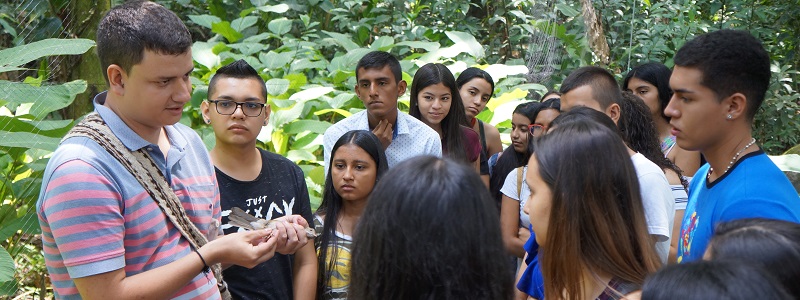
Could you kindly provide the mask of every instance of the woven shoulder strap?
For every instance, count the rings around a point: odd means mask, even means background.
[[[517,170],[517,197],[521,199],[518,200],[522,201],[523,200],[521,194],[522,183],[523,175],[523,167],[518,167]]]
[[[149,194],[158,204],[162,211],[194,249],[198,249],[207,243],[207,239],[189,218],[178,197],[167,182],[164,175],[144,148],[131,152],[113,133],[98,113],[92,112],[79,123],[72,128],[62,141],[72,137],[86,137],[96,142],[123,165],[137,180]],[[230,299],[230,295],[224,282],[219,263],[212,266],[214,275],[217,280],[223,299]]]

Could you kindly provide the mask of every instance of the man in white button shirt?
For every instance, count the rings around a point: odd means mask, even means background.
[[[345,133],[352,130],[371,130],[382,142],[390,168],[402,161],[421,155],[427,155],[442,156],[441,140],[435,131],[420,121],[397,109],[397,100],[406,90],[407,84],[402,78],[402,72],[399,62],[392,54],[381,51],[375,51],[367,54],[359,60],[356,69],[357,82],[354,90],[363,103],[366,109],[338,122],[327,129],[324,135],[324,166],[327,174],[332,148],[338,139]]]

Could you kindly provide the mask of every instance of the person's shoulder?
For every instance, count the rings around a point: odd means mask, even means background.
[[[408,125],[409,130],[413,130],[412,134],[418,137],[427,138],[432,138],[439,139],[438,133],[429,126],[421,121],[403,112],[398,112],[398,119],[402,118]]]
[[[297,171],[302,175],[302,171],[299,166],[287,158],[278,154],[269,151],[264,149],[258,148],[258,149],[262,156],[262,159],[269,165],[276,167],[289,169],[296,173]]]
[[[660,167],[640,153],[638,152],[631,156],[632,162],[637,174],[639,177],[654,173],[661,174],[666,181],[666,175],[665,177],[663,171]]]
[[[500,136],[499,130],[494,126],[491,124],[487,122],[482,122],[485,132],[486,135],[491,137],[495,137],[495,135],[498,139]]]
[[[345,132],[351,130],[360,129],[358,124],[365,116],[368,111],[364,110],[363,111],[357,112],[331,125],[326,131],[327,134],[330,131],[343,131]]]

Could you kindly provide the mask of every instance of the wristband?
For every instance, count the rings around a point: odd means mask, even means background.
[[[210,268],[202,256],[197,249],[194,249],[194,251],[198,256],[201,260],[204,266],[202,270],[203,273],[208,273],[210,270]]]

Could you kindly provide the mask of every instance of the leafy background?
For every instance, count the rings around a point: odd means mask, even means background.
[[[313,202],[318,203],[323,181],[321,135],[329,125],[364,108],[353,92],[355,64],[362,55],[373,50],[389,51],[400,57],[405,79],[410,83],[415,71],[427,62],[443,62],[456,73],[471,65],[486,68],[497,81],[494,97],[479,118],[496,125],[507,138],[511,110],[520,102],[536,99],[546,90],[555,89],[572,68],[592,64],[604,66],[621,78],[630,67],[649,61],[659,61],[671,66],[675,50],[694,35],[723,28],[745,29],[762,39],[773,60],[773,80],[767,99],[755,120],[754,131],[761,145],[771,154],[779,154],[800,142],[798,75],[800,35],[800,5],[794,0],[659,1],[637,0],[528,1],[512,0],[420,0],[416,1],[338,0],[181,0],[160,2],[178,14],[186,23],[194,38],[193,53],[196,68],[191,77],[195,87],[191,104],[186,107],[181,122],[194,128],[210,148],[214,144],[213,131],[200,120],[199,104],[206,96],[209,77],[222,65],[243,58],[260,71],[267,82],[273,115],[259,137],[259,146],[285,156],[299,164],[304,171]],[[106,86],[92,46],[97,22],[108,8],[122,1],[87,0],[11,0],[0,4],[0,89],[0,235],[0,298],[53,298],[41,251],[40,231],[34,209],[47,159],[61,138],[83,114],[91,110],[90,98]],[[408,95],[400,98],[400,108],[407,111]]]

